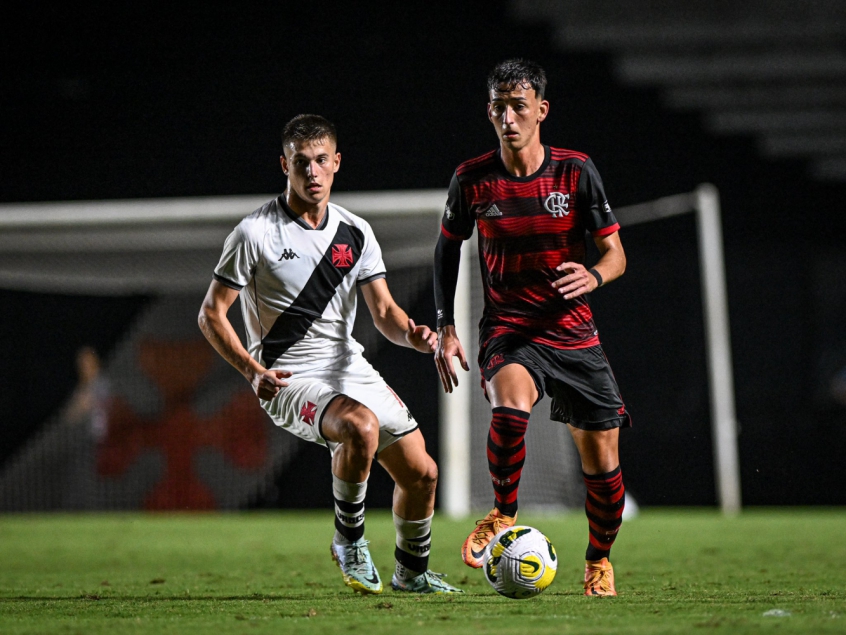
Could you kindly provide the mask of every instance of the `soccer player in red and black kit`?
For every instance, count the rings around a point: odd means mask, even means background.
[[[613,571],[608,557],[623,517],[624,491],[618,456],[618,429],[631,423],[600,342],[586,295],[623,274],[627,260],[618,234],[619,226],[607,202],[602,182],[592,161],[584,153],[546,146],[540,142],[539,129],[549,112],[549,103],[543,99],[547,79],[542,68],[527,60],[509,60],[497,65],[488,77],[488,116],[499,138],[500,148],[459,165],[452,179],[435,256],[435,284],[439,337],[436,362],[444,390],[449,393],[459,383],[453,360],[457,356],[464,370],[469,370],[464,351],[455,332],[453,311],[461,242],[470,238],[476,225],[485,301],[481,323],[479,363],[485,392],[493,411],[486,452],[495,496],[495,508],[479,522],[462,547],[463,560],[471,567],[481,568],[483,550],[497,532],[516,523],[518,486],[525,457],[524,436],[532,408],[546,392],[552,397],[552,419],[567,424],[579,452],[587,490],[586,509],[589,525],[584,587],[586,595],[616,596]],[[593,267],[585,268],[585,232],[589,230],[601,256]]]

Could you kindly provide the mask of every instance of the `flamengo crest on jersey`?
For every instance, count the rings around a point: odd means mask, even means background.
[[[368,223],[344,209],[329,202],[324,219],[319,228],[313,229],[293,213],[280,195],[242,220],[226,240],[221,258],[214,272],[215,279],[227,286],[239,290],[247,337],[247,351],[265,367],[296,372],[328,368],[363,349],[352,337],[356,309],[356,286],[385,276],[385,269],[379,246]]]
[[[563,194],[560,192],[551,192],[546,198],[544,202],[544,207],[551,213],[553,217],[560,217],[570,215],[569,206],[569,202],[570,194]]]
[[[458,167],[450,185],[447,204],[442,221],[442,233],[449,240],[467,240],[477,230],[486,308],[481,325],[483,343],[497,336],[511,333],[520,335],[540,344],[562,349],[583,348],[599,343],[589,304],[584,296],[567,301],[550,284],[564,275],[556,269],[563,262],[585,262],[585,230],[598,237],[617,232],[619,226],[606,199],[603,184],[594,164],[587,155],[574,151],[544,146],[544,161],[534,174],[518,177],[508,173],[496,150],[464,163]]]

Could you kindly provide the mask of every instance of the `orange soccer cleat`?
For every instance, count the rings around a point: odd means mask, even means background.
[[[501,531],[514,525],[516,521],[517,515],[512,517],[503,515],[498,509],[494,508],[484,519],[476,521],[476,527],[463,544],[462,551],[462,557],[466,565],[475,568],[481,568],[484,564],[483,557],[485,549],[493,538]]]
[[[586,596],[618,596],[615,588],[613,567],[606,557],[596,561],[586,561],[585,572],[584,587]]]

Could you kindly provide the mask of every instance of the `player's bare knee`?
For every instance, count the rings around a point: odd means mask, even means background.
[[[344,443],[350,447],[362,448],[370,454],[374,454],[378,445],[379,433],[379,422],[374,413],[364,406],[359,406],[345,413],[343,424]]]
[[[436,463],[430,458],[428,462],[419,469],[413,476],[408,485],[407,489],[413,490],[419,493],[427,495],[433,495],[436,489],[438,480],[438,469]]]
[[[434,493],[436,489],[438,481],[438,469],[436,464],[433,459],[429,464],[428,468],[421,477],[421,486],[428,492]]]

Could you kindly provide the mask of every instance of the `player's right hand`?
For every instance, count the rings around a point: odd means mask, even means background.
[[[283,379],[290,378],[293,373],[289,371],[275,370],[267,370],[262,373],[255,376],[252,383],[254,391],[259,398],[263,400],[271,400],[276,396],[281,388],[289,386]]]
[[[470,371],[463,348],[455,332],[455,326],[449,325],[438,330],[438,344],[435,354],[436,365],[445,393],[453,393],[453,388],[458,386],[458,379],[453,358],[457,356],[462,367],[466,371]]]

